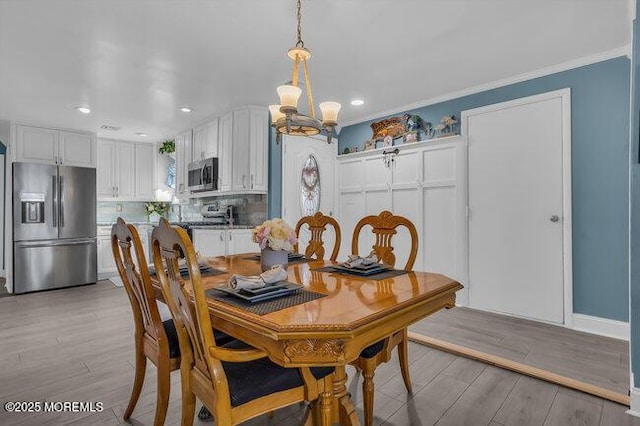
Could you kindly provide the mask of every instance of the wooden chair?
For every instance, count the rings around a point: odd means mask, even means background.
[[[409,372],[408,358],[407,329],[403,329],[364,349],[357,360],[350,363],[363,372],[363,389],[365,421],[365,426],[372,426],[373,418],[374,387],[373,378],[377,366],[390,360],[392,350],[397,346],[402,375],[407,391],[411,393],[412,389]],[[401,216],[397,216],[386,210],[376,216],[372,215],[362,218],[355,226],[352,239],[352,254],[358,254],[358,243],[360,231],[367,225],[371,226],[376,239],[372,247],[379,260],[388,265],[395,266],[396,259],[391,242],[392,238],[397,232],[398,227],[403,226],[408,229],[411,239],[411,252],[403,270],[410,271],[414,265],[418,249],[418,235],[415,227],[412,222]]]
[[[325,249],[322,237],[327,225],[331,225],[334,229],[335,235],[335,241],[330,260],[336,261],[341,243],[341,234],[340,227],[336,220],[332,217],[323,215],[320,211],[311,216],[306,216],[301,218],[297,223],[295,230],[296,235],[299,237],[301,228],[304,224],[308,224],[311,234],[311,238],[308,245],[305,250],[305,256],[308,258],[324,259]],[[294,244],[294,251],[298,253],[298,244]]]
[[[170,390],[170,372],[178,369],[180,365],[180,355],[178,338],[173,321],[169,319],[163,321],[161,317],[151,284],[150,274],[142,245],[136,229],[133,225],[127,225],[123,219],[119,218],[112,228],[111,238],[113,254],[118,271],[128,295],[133,313],[135,328],[135,345],[136,361],[134,385],[129,402],[124,414],[124,421],[129,419],[140,396],[145,376],[147,357],[157,368],[157,402],[154,422],[155,426],[163,425],[167,412]],[[136,257],[137,263],[132,256],[132,246]]]
[[[214,415],[217,426],[235,425],[262,414],[297,402],[318,400],[307,413],[306,422],[319,417],[323,425],[329,425],[331,421],[332,387],[332,368],[283,368],[269,361],[265,353],[236,341],[221,346],[216,343],[213,337],[211,320],[195,252],[186,232],[178,227],[172,227],[162,218],[160,224],[153,232],[152,241],[154,262],[162,288],[175,322],[181,351],[182,425],[189,425],[193,423],[196,395]],[[178,262],[180,250],[185,254],[193,295],[188,293],[180,276]]]

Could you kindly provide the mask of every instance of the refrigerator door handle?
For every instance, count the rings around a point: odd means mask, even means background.
[[[53,175],[52,176],[52,223],[53,227],[57,227],[57,215],[58,211],[57,200],[57,176]]]
[[[58,177],[59,185],[59,189],[58,193],[59,201],[59,225],[60,227],[64,227],[64,205],[63,200],[64,188],[63,183],[64,183],[63,179],[63,175]]]
[[[17,248],[32,248],[49,247],[64,246],[85,245],[96,244],[96,239],[82,239],[84,240],[70,241],[46,242],[36,242],[28,243],[30,242],[16,243]]]

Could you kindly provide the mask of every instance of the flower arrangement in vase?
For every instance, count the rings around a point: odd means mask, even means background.
[[[168,203],[162,202],[148,202],[144,204],[145,212],[146,216],[147,214],[148,222],[153,212],[160,216],[166,218],[166,215],[170,207]]]
[[[288,262],[288,253],[293,249],[293,245],[297,243],[297,237],[293,229],[280,218],[276,218],[266,221],[254,228],[252,238],[253,241],[259,244],[261,251],[261,266],[263,271],[269,269],[275,265],[281,265],[286,266]]]

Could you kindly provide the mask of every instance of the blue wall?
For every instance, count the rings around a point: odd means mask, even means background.
[[[628,166],[630,62],[625,56],[594,64],[424,107],[409,112],[420,115],[425,120],[437,124],[442,116],[454,114],[460,118],[460,111],[564,88],[571,87],[572,107],[573,262],[573,294],[574,312],[589,315],[623,321],[628,321]],[[371,137],[370,121],[342,128],[339,138],[339,153],[346,147],[363,146],[364,141]]]
[[[632,79],[633,89],[631,117],[630,169],[631,178],[630,197],[631,205],[630,238],[631,261],[630,266],[630,322],[631,334],[630,338],[631,358],[631,365],[634,376],[634,387],[640,387],[640,261],[638,261],[640,253],[640,140],[640,44],[638,23],[636,19],[633,29],[633,56]],[[640,8],[640,1],[636,1],[636,6]]]

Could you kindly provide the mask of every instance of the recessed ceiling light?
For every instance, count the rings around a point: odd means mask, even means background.
[[[193,109],[191,107],[183,106],[184,107],[180,107],[180,111],[184,113],[189,113],[193,112]]]
[[[142,137],[146,137],[149,136],[145,133],[139,132],[135,134],[138,136]]]
[[[83,106],[79,106],[75,107],[76,110],[84,114],[89,114],[91,111],[89,107]]]
[[[353,106],[362,106],[364,104],[364,100],[360,99],[355,99],[350,102],[350,104]]]

